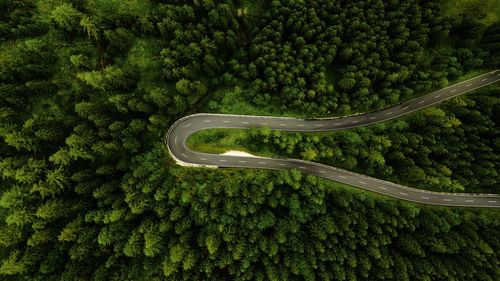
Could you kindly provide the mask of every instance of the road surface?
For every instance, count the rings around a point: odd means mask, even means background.
[[[195,114],[184,117],[178,120],[171,126],[166,135],[165,142],[171,155],[179,164],[190,166],[223,167],[252,168],[283,170],[297,169],[301,172],[321,177],[404,200],[421,203],[448,206],[500,208],[500,196],[493,194],[450,193],[435,192],[411,188],[337,168],[313,162],[293,159],[222,155],[197,152],[187,148],[186,143],[187,138],[193,133],[200,130],[216,128],[246,129],[258,127],[267,127],[274,130],[301,132],[315,132],[340,130],[370,125],[379,122],[390,120],[430,106],[495,82],[500,81],[500,70],[496,70],[410,100],[395,106],[374,112],[340,118],[307,120],[294,118],[259,116],[216,114]]]

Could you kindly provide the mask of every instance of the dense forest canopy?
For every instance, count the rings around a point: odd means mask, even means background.
[[[0,265],[0,280],[341,280],[367,279],[426,280],[499,280],[500,214],[494,210],[464,210],[422,206],[383,198],[295,172],[186,169],[175,164],[160,141],[169,125],[181,116],[209,107],[219,109],[224,105],[212,94],[219,89],[239,87],[245,100],[257,106],[268,105],[301,112],[311,117],[374,110],[447,84],[468,71],[495,67],[499,60],[499,23],[481,21],[482,14],[463,12],[449,18],[439,2],[410,0],[330,1],[94,0],[0,0]],[[457,128],[449,115],[415,121],[410,137],[421,141],[398,146],[407,159],[413,159],[414,150],[445,138],[452,151],[443,154],[444,162],[456,163],[461,172],[452,183],[464,188],[498,184],[498,175],[493,173],[498,166],[498,92],[485,92],[480,97],[463,100],[471,106],[447,106],[454,116],[471,118],[468,127]],[[394,144],[407,135],[395,126],[382,130]],[[466,153],[482,153],[480,173],[475,166],[463,168],[469,161]],[[425,125],[426,120],[452,123],[450,131]],[[414,166],[434,170],[435,162],[421,158]],[[380,167],[361,167],[371,173],[382,172]],[[383,148],[391,161],[404,161]],[[459,164],[448,154],[464,160]],[[465,139],[464,148],[455,145]]]
[[[457,33],[452,27],[452,20],[444,17],[440,5],[432,1],[326,1],[273,1],[263,18],[256,19],[247,57],[248,62],[242,65],[235,64],[237,73],[252,83],[249,92],[256,103],[264,104],[277,95],[284,107],[299,108],[315,115],[323,115],[333,111],[344,113],[381,108],[437,87],[447,86],[449,79],[455,79],[468,70],[482,66],[488,55],[485,50],[474,45],[465,47],[458,43],[452,49],[447,34]],[[463,19],[460,27],[481,32],[484,27]],[[474,39],[479,33],[461,34],[460,42]]]

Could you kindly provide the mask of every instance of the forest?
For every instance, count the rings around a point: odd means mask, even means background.
[[[0,0],[0,257],[0,280],[8,280],[403,280],[498,280],[500,276],[500,212],[496,210],[432,207],[391,199],[300,173],[229,169],[218,170],[185,168],[175,164],[161,141],[168,127],[181,116],[201,111],[230,112],[244,105],[307,117],[334,116],[379,109],[446,85],[470,75],[498,67],[500,54],[500,26],[497,0],[479,1],[463,0],[463,6],[448,12],[449,1],[405,0],[334,1],[154,0]],[[316,136],[268,133],[266,144],[255,139],[254,146],[269,146],[277,155],[317,160],[423,188],[451,191],[498,191],[500,102],[496,85],[397,121],[347,133]],[[228,103],[220,93],[229,93],[238,98]]]

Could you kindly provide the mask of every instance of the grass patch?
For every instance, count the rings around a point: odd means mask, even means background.
[[[241,151],[260,156],[271,157],[276,154],[269,151],[268,147],[258,147],[253,146],[248,142],[251,138],[250,134],[250,130],[242,129],[208,129],[193,133],[187,140],[187,147],[193,150],[208,153],[221,154],[231,150]]]
[[[454,80],[449,83],[449,85],[451,85],[467,80],[475,77],[489,72],[493,70],[489,69],[474,69],[476,70],[472,70],[459,77],[459,78]]]
[[[452,18],[459,16],[463,14],[467,14],[472,17],[480,21],[484,25],[488,26],[500,20],[500,0],[442,0],[441,3],[442,9],[444,14],[449,17]]]
[[[220,89],[214,93],[210,102],[205,106],[204,110],[210,112],[222,113],[227,114],[250,115],[273,116],[282,116],[302,118],[308,117],[305,114],[294,111],[281,109],[277,101],[271,101],[264,106],[261,106],[253,104],[248,96],[246,91],[241,88],[243,87],[235,86],[237,87]]]

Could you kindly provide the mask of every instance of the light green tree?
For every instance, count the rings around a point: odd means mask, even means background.
[[[77,10],[69,3],[65,3],[59,6],[58,6],[53,10],[51,12],[51,18],[56,24],[60,28],[69,31],[73,30],[77,26],[82,14]]]

